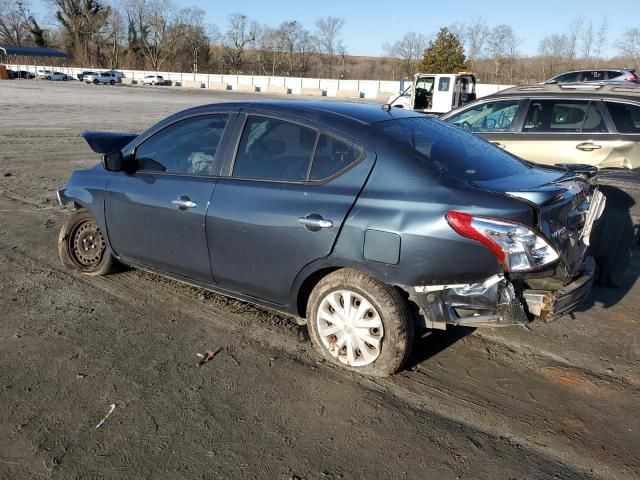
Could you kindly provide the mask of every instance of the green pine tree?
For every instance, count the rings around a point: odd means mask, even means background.
[[[420,72],[427,73],[433,73],[452,74],[470,68],[464,53],[464,49],[460,40],[457,36],[447,28],[443,26],[438,33],[435,39],[430,41],[424,52],[423,60],[420,66]]]

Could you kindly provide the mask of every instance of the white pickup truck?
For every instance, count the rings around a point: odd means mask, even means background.
[[[476,99],[475,87],[477,82],[473,73],[461,72],[457,74],[432,74],[416,73],[413,78],[413,82],[399,95],[390,96],[388,103],[393,107],[402,108],[434,115],[441,115]]]

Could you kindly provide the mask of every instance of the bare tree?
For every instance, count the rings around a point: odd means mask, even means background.
[[[640,65],[640,28],[630,28],[625,31],[621,37],[617,45],[620,52],[631,65]]]
[[[133,22],[139,37],[140,50],[146,63],[152,70],[157,71],[170,59],[175,56],[180,36],[176,24],[176,9],[171,0],[129,0],[127,8],[129,17]]]
[[[0,0],[0,41],[5,44],[10,45],[22,46],[30,40],[30,36],[28,20],[28,6],[25,2],[12,0]]]
[[[107,59],[111,69],[114,69],[118,67],[120,62],[120,56],[122,49],[122,45],[126,37],[125,27],[121,12],[114,6],[111,10],[109,15],[106,34],[107,54]]]
[[[328,67],[328,77],[333,77],[333,66],[335,62],[335,57],[341,42],[339,37],[345,23],[344,19],[331,16],[320,18],[316,21],[317,32],[316,34],[319,44],[319,50],[322,55],[323,63]]]
[[[204,10],[198,7],[190,7],[182,9],[178,12],[178,29],[180,33],[180,38],[182,43],[188,52],[190,59],[190,69],[193,73],[197,73],[200,65],[202,56],[208,54],[209,46],[209,39],[205,32],[204,18],[205,14]]]
[[[584,18],[578,17],[571,22],[567,36],[567,40],[566,59],[569,67],[573,67],[575,61],[577,57],[580,34],[584,22]]]
[[[242,70],[243,55],[247,46],[255,42],[257,26],[254,22],[250,23],[248,17],[238,13],[228,16],[229,26],[222,43],[228,63],[232,72],[238,73]]]
[[[471,23],[466,27],[464,37],[462,37],[467,45],[468,58],[472,68],[475,68],[475,62],[481,55],[485,47],[489,33],[489,29],[485,21],[481,18],[476,18],[471,21]]]
[[[553,34],[543,38],[540,43],[538,48],[538,52],[544,62],[543,65],[542,77],[537,80],[543,80],[558,73],[566,56],[566,53],[568,42],[566,34]]]
[[[601,59],[602,52],[605,48],[606,44],[608,29],[608,20],[606,16],[605,16],[602,21],[598,30],[596,34],[595,41],[594,53],[595,59],[595,67],[597,68]]]
[[[107,24],[111,11],[111,7],[100,0],[51,0],[55,10],[56,21],[61,25],[66,37],[67,50],[77,59],[84,62],[97,63],[102,63],[103,59],[101,49]]]
[[[424,35],[414,32],[409,32],[404,35],[402,39],[397,41],[392,44],[385,44],[383,47],[389,56],[400,59],[404,75],[413,75],[416,71],[417,67],[421,60],[428,42]]]
[[[592,50],[593,50],[594,36],[593,24],[592,21],[585,22],[580,37],[581,51],[584,62],[584,67],[586,68],[590,65]]]

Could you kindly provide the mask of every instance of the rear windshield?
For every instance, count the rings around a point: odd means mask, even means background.
[[[484,140],[453,126],[429,117],[417,117],[392,120],[376,123],[371,126],[377,134],[396,146],[414,154],[423,161],[432,163],[452,175],[465,180],[475,181],[506,177],[525,172],[530,168],[528,164]]]

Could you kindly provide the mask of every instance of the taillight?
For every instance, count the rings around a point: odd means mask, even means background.
[[[640,83],[640,78],[636,76],[632,76],[628,77],[624,80],[636,83]]]
[[[546,240],[527,227],[519,223],[476,216],[456,211],[449,211],[446,216],[449,223],[456,232],[463,236],[477,241],[483,244],[492,252],[507,271],[519,272],[534,270],[553,262],[559,258],[558,253],[548,244]]]

